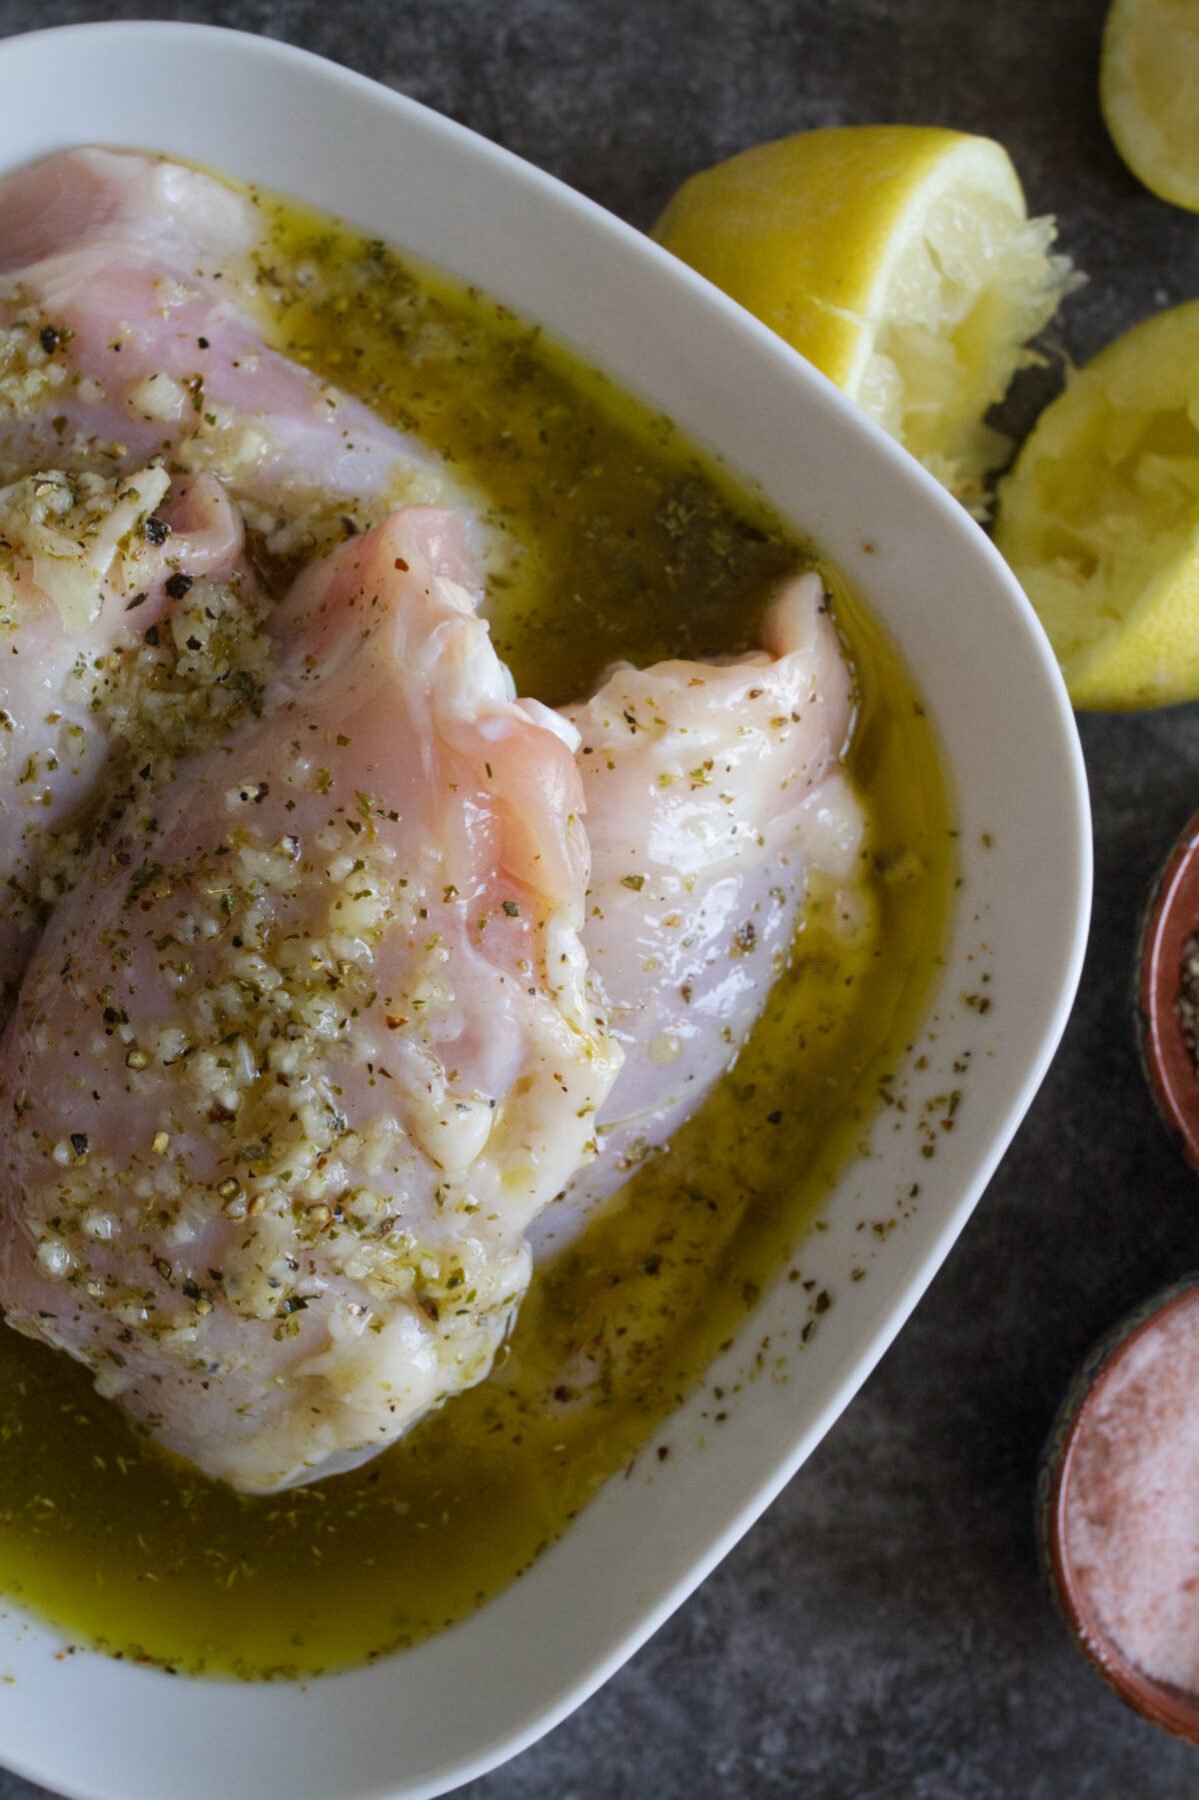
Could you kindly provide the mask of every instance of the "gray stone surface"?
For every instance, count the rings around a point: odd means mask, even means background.
[[[1079,1800],[1138,1795],[1170,1800],[1199,1793],[1199,1757],[1125,1713],[1070,1648],[1038,1584],[1030,1504],[1037,1453],[1072,1369],[1094,1339],[1138,1299],[1199,1261],[1199,1185],[1170,1150],[1147,1099],[1130,1034],[1128,989],[1138,907],[1173,836],[1199,804],[1199,707],[1161,714],[1083,722],[1098,838],[1095,925],[1079,1005],[1041,1096],[945,1271],[863,1394],[762,1522],[645,1650],[573,1719],[514,1763],[464,1790],[471,1800],[623,1800],[623,1796],[833,1800]],[[1035,208],[1059,214],[1065,246],[1092,278],[1065,313],[1061,342],[1079,360],[1144,313],[1199,292],[1199,221],[1144,194],[1117,160],[1098,118],[1094,72],[1104,5],[1090,0],[658,0],[214,0],[210,5],[0,0],[0,33],[103,16],[199,18],[290,39],[380,78],[514,148],[639,225],[647,225],[683,175],[753,141],[808,126],[886,120],[945,123],[998,136],[1012,151]],[[1009,413],[1025,423],[1059,377],[1053,369],[1027,381]],[[30,1800],[36,1789],[0,1774],[0,1800]]]

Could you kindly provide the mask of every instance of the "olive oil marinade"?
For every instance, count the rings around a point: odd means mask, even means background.
[[[872,820],[853,930],[847,934],[830,896],[811,904],[792,959],[744,1053],[699,1116],[577,1243],[539,1272],[495,1371],[363,1470],[274,1498],[248,1499],[212,1484],[141,1440],[69,1360],[4,1330],[0,1335],[0,1586],[83,1640],[179,1669],[258,1676],[307,1674],[385,1654],[459,1618],[525,1568],[694,1383],[766,1283],[786,1267],[810,1215],[873,1112],[878,1081],[911,1036],[942,939],[951,880],[947,803],[934,740],[904,669],[854,597],[828,575],[858,686],[857,718],[849,762]],[[304,208],[258,195],[273,234],[261,267],[263,300],[278,344],[450,458],[480,495],[499,567],[488,600],[496,642],[523,692],[557,704],[584,692],[610,661],[732,653],[750,646],[764,601],[780,578],[816,560],[765,508],[657,417],[493,303]]]

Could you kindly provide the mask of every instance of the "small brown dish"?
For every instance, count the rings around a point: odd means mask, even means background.
[[[1094,1347],[1075,1377],[1060,1410],[1042,1456],[1037,1483],[1037,1534],[1042,1563],[1054,1598],[1073,1640],[1118,1698],[1151,1723],[1177,1737],[1199,1745],[1199,1694],[1148,1674],[1122,1650],[1101,1620],[1088,1585],[1071,1555],[1071,1484],[1077,1477],[1081,1445],[1085,1457],[1089,1428],[1097,1426],[1092,1441],[1100,1436],[1105,1426],[1096,1417],[1105,1388],[1136,1346],[1144,1359],[1153,1349],[1151,1338],[1185,1307],[1196,1311],[1195,1330],[1199,1335],[1199,1275],[1189,1275],[1140,1305]]]
[[[1188,1044],[1179,1003],[1185,1004],[1184,972],[1194,941],[1199,942],[1199,813],[1179,837],[1149,899],[1143,918],[1136,973],[1136,1003],[1139,1043],[1144,1071],[1163,1119],[1191,1165],[1199,1170],[1199,1081],[1195,1053]]]

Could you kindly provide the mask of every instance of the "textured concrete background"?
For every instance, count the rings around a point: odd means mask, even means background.
[[[740,1800],[888,1800],[1078,1800],[1199,1794],[1199,1754],[1164,1738],[1121,1708],[1072,1651],[1038,1584],[1031,1505],[1036,1455],[1072,1369],[1095,1338],[1142,1296],[1199,1262],[1199,1186],[1168,1146],[1145,1093],[1129,1028],[1130,965],[1139,904],[1173,837],[1199,804],[1199,707],[1155,715],[1083,721],[1097,833],[1097,892],[1092,943],[1077,1011],[1041,1096],[945,1271],[863,1394],[767,1516],[654,1641],[571,1721],[511,1765],[463,1791],[472,1800]],[[1061,341],[1080,360],[1147,311],[1199,293],[1199,221],[1142,193],[1114,155],[1099,120],[1094,85],[1103,0],[609,0],[244,0],[172,5],[0,0],[0,33],[105,16],[205,19],[291,40],[386,81],[496,139],[644,227],[684,175],[754,141],[813,125],[892,120],[949,124],[998,136],[1012,151],[1035,208],[1059,215],[1063,243],[1092,280],[1067,306]],[[1028,381],[1011,414],[1026,421],[1055,380],[1051,372]],[[0,1800],[31,1800],[38,1790],[0,1773]]]

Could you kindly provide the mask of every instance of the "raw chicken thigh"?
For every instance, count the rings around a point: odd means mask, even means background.
[[[440,500],[450,493],[444,469],[427,449],[392,430],[358,402],[266,345],[255,317],[253,250],[263,233],[254,204],[203,173],[147,156],[84,148],[57,154],[0,180],[0,472],[11,476],[49,467],[125,473],[159,455],[177,466],[215,471],[249,507],[253,525],[290,546],[316,518],[348,514],[372,522],[399,499]]]
[[[582,737],[580,755],[592,865],[583,944],[615,1036],[626,1052],[623,1070],[598,1118],[600,1153],[571,1186],[566,1205],[543,1215],[536,1242],[550,1248],[575,1231],[588,1208],[620,1186],[649,1152],[665,1143],[735,1058],[788,955],[813,871],[841,882],[852,871],[862,840],[862,810],[838,761],[852,716],[850,674],[828,618],[821,579],[805,573],[774,601],[763,624],[764,651],[721,663],[667,662],[642,671],[626,665],[615,668],[593,699],[563,709]]]
[[[97,793],[114,738],[122,729],[118,703],[126,660],[172,604],[171,589],[187,591],[201,580],[250,582],[242,562],[242,523],[218,485],[207,476],[172,484],[162,467],[148,467],[124,477],[55,472],[26,478],[0,491],[0,920],[0,1020],[5,1014],[44,915],[70,878],[65,835]]]
[[[459,523],[447,512],[408,507],[303,576],[275,620],[278,663],[261,719],[180,770],[95,856],[83,887],[61,904],[33,961],[0,1054],[1,1158],[10,1201],[0,1237],[0,1293],[10,1324],[71,1353],[143,1428],[207,1472],[246,1490],[270,1491],[342,1469],[386,1446],[425,1410],[484,1376],[530,1275],[525,1228],[582,1163],[621,1059],[588,986],[579,936],[588,871],[573,727],[535,702],[519,702],[479,620]]]

